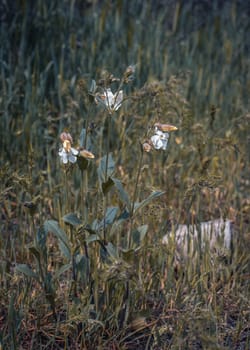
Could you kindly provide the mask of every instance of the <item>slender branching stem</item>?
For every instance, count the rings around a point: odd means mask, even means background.
[[[134,217],[134,213],[136,198],[137,197],[139,180],[141,174],[143,158],[143,149],[144,148],[140,147],[140,155],[138,169],[136,179],[133,196],[132,199],[132,205],[130,211],[130,221],[128,235],[128,239],[127,243],[128,249],[130,248],[131,244],[131,236],[133,225]]]
[[[112,115],[108,115],[107,119],[108,123],[107,128],[107,133],[106,154],[105,173],[105,182],[109,181],[108,180],[108,174],[109,156],[110,138],[111,117],[111,116]],[[104,242],[106,242],[106,222],[105,217],[107,206],[107,199],[106,195],[108,194],[104,194],[103,201],[103,208],[104,226],[103,230],[104,238]]]

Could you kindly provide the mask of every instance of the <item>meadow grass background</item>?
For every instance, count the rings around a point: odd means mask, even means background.
[[[0,245],[0,348],[7,349],[248,349],[250,345],[249,306],[249,145],[250,36],[249,29],[249,5],[247,1],[45,1],[21,1],[1,2],[0,60],[1,64],[0,125],[1,168],[0,173],[1,228]],[[220,218],[228,218],[234,221],[234,248],[229,255],[213,254],[207,249],[200,254],[176,261],[175,245],[163,246],[161,241],[170,220],[179,223],[190,223]],[[120,78],[129,65],[135,65],[134,81],[124,86],[124,94],[129,97],[111,119],[103,109],[94,103],[89,93],[92,79],[98,81],[109,73]],[[79,145],[82,128],[88,129],[95,159],[84,162],[82,170],[77,165],[65,171],[59,161],[60,133],[67,129],[73,137],[75,146]],[[141,171],[135,188],[141,154],[140,145],[155,121],[177,125],[178,131],[172,134],[167,151],[155,151],[143,155]],[[113,168],[123,190],[109,184],[106,195],[100,189],[97,170],[108,151],[112,152]],[[129,217],[124,209],[126,205],[125,191],[135,202],[141,202],[157,190],[164,193]],[[107,228],[98,226],[109,209],[106,219],[110,224]]]

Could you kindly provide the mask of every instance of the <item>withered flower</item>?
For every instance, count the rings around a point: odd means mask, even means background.
[[[60,134],[60,138],[63,144],[64,141],[69,141],[72,145],[73,141],[71,134],[67,132],[63,132]]]
[[[175,126],[168,124],[156,123],[155,122],[154,127],[163,132],[169,132],[178,130],[179,129]]]
[[[89,151],[88,151],[85,149],[80,149],[79,154],[81,157],[88,159],[94,159],[95,157],[93,153]]]

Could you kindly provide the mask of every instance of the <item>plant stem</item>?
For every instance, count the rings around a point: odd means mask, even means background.
[[[106,158],[105,171],[105,182],[109,181],[108,180],[108,168],[109,154],[110,136],[110,128],[111,122],[110,124],[111,118],[110,114],[109,116],[108,114],[108,119],[107,136]],[[104,226],[104,242],[106,242],[106,222],[105,217],[107,206],[107,200],[106,195],[108,194],[104,194],[103,201],[103,208]]]
[[[128,249],[130,248],[131,244],[131,234],[133,226],[134,214],[134,210],[136,198],[137,197],[138,187],[139,180],[142,168],[143,154],[143,149],[144,148],[140,147],[141,155],[140,153],[139,164],[136,179],[135,185],[132,202],[132,206],[130,212],[130,222],[128,234],[128,243],[127,245]]]

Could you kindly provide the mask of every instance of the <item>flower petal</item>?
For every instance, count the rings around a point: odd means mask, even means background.
[[[169,140],[162,140],[162,149],[165,150],[167,149],[168,141]]]
[[[163,144],[162,145],[162,141],[161,138],[157,135],[153,135],[151,138],[151,140],[155,149],[161,149]]]
[[[111,109],[113,108],[114,100],[114,96],[110,88],[109,88],[105,90],[105,103],[108,108]]]
[[[80,152],[76,149],[72,147],[71,148],[71,153],[74,155],[78,155],[79,153]]]
[[[68,159],[71,163],[75,163],[77,159],[77,157],[71,153],[68,155]]]
[[[115,100],[115,104],[114,109],[117,110],[121,107],[123,99],[123,90],[120,90],[118,94],[116,94],[114,100]]]
[[[67,153],[63,153],[61,156],[61,161],[64,163],[62,164],[67,164],[68,162],[68,154]]]

